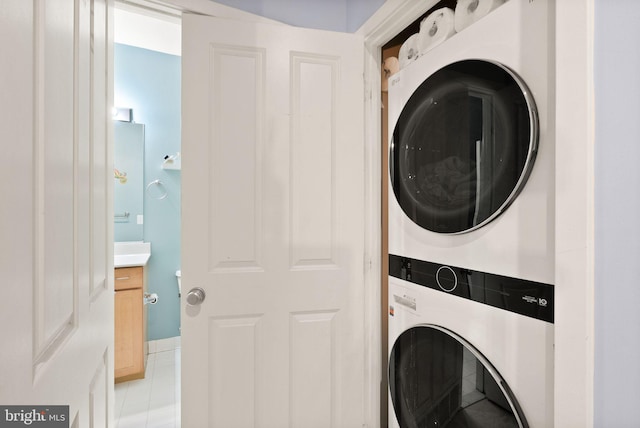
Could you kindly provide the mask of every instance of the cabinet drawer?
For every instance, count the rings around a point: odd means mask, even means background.
[[[125,268],[116,268],[114,278],[114,286],[115,290],[122,290],[129,289],[142,288],[143,284],[143,267],[127,267]]]

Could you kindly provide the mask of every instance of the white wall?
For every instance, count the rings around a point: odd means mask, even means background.
[[[595,85],[596,107],[595,192],[595,367],[594,426],[601,428],[638,426],[638,405],[640,401],[640,266],[640,171],[638,164],[640,157],[640,5],[637,0],[595,0]]]
[[[118,4],[115,10],[114,17],[114,42],[156,51],[177,56],[181,56],[181,26],[179,18],[174,18],[157,13],[148,12],[144,14],[145,10],[140,8],[133,9],[122,4]]]

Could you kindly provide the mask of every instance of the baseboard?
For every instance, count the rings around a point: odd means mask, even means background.
[[[181,338],[182,337],[178,336],[168,338],[148,341],[148,353],[150,354],[155,353],[175,350],[180,348],[181,342]]]

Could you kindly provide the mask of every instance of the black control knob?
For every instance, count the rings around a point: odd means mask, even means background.
[[[450,292],[454,291],[458,284],[458,279],[453,269],[448,266],[442,266],[437,269],[436,275],[436,280],[438,285],[442,290],[446,292]]]

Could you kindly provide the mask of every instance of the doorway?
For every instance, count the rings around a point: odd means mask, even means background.
[[[115,178],[114,191],[114,206],[123,212],[114,212],[114,237],[117,254],[120,241],[141,241],[150,246],[150,257],[144,266],[145,290],[142,320],[144,331],[142,344],[145,364],[143,379],[121,381],[116,378],[115,393],[115,418],[117,427],[180,427],[181,414],[180,300],[179,278],[180,264],[181,135],[181,99],[181,24],[180,15],[168,9],[151,9],[122,0],[114,5],[114,107],[128,114],[117,118],[129,123],[123,125],[144,126],[143,141],[144,153],[138,165],[127,167],[140,169],[143,178],[139,190],[143,212],[133,212],[117,202],[119,188],[134,184],[123,175],[129,172],[119,169],[118,152],[114,157]],[[141,232],[135,236],[119,234],[119,226],[133,226]],[[118,148],[118,133],[114,132],[114,146]]]
[[[368,355],[372,355],[368,375],[368,385],[369,397],[366,401],[367,413],[373,415],[378,408],[376,404],[380,392],[377,388],[381,363],[379,356],[375,355],[375,350],[380,349],[379,325],[380,321],[380,292],[379,287],[380,275],[377,257],[367,260],[367,267],[365,277],[365,283],[371,286],[366,287],[366,312],[364,316],[367,321],[367,345]],[[370,48],[366,67],[367,73],[374,85],[379,85],[379,77],[374,75],[379,74],[379,50],[401,27],[406,26],[416,10],[423,12],[424,5],[414,5],[406,0],[394,2],[393,9],[387,9],[384,18],[374,18],[372,26],[368,26],[362,33],[369,34],[364,44]],[[365,245],[369,250],[368,254],[380,254],[379,212],[380,152],[374,147],[371,152],[367,151],[366,168],[366,204],[371,207],[364,219],[365,227],[368,232]],[[380,108],[377,97],[373,97],[367,113],[367,129],[372,130],[377,129],[375,135],[367,135],[367,141],[379,141],[379,126],[375,126],[378,122]],[[410,6],[407,8],[399,7],[399,3]],[[384,25],[375,25],[384,20]],[[376,415],[371,419],[379,419]]]

